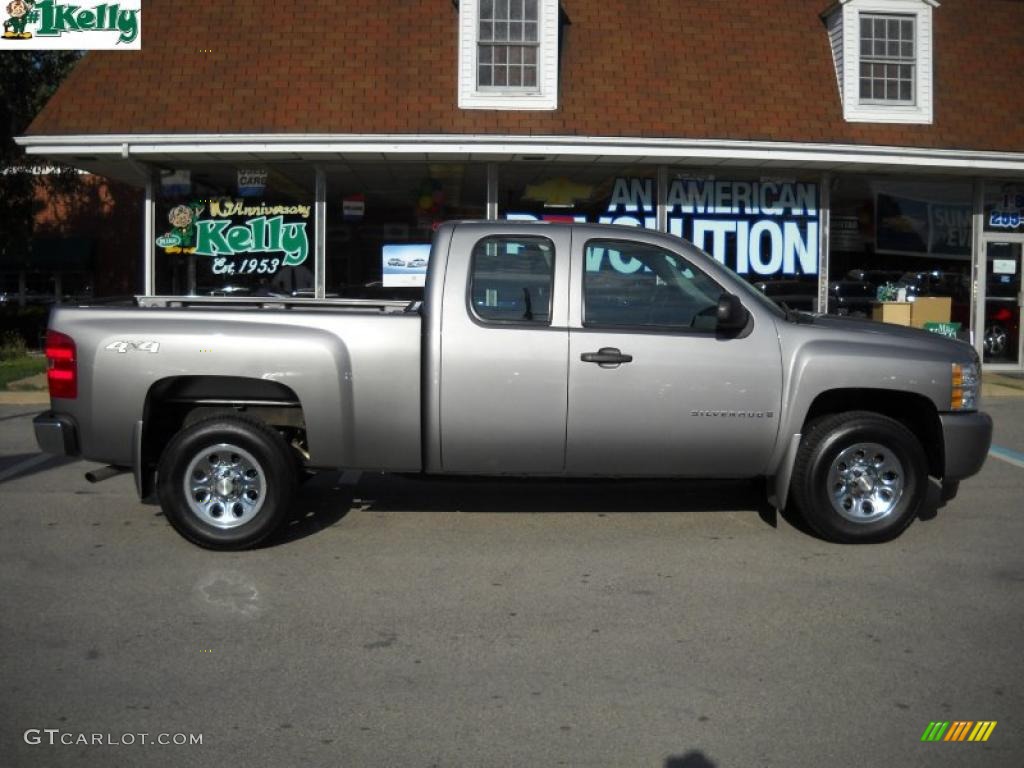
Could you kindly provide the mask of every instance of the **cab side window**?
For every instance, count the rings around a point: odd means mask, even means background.
[[[484,323],[501,323],[546,325],[550,324],[555,251],[553,243],[548,238],[517,236],[491,236],[478,241],[472,252],[470,283],[470,303],[473,314]]]
[[[595,240],[587,243],[585,250],[583,285],[584,301],[584,325],[590,327],[621,327],[710,332],[715,331],[717,306],[724,289],[678,254],[656,246],[635,242],[611,240]]]

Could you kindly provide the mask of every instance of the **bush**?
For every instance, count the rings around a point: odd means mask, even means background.
[[[17,331],[5,331],[0,337],[0,361],[8,361],[16,359],[25,355],[27,351],[27,346],[23,337]]]

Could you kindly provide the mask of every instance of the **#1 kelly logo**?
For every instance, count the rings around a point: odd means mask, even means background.
[[[105,3],[87,6],[62,3],[52,0],[0,0],[0,16],[3,20],[3,33],[0,37],[0,50],[71,49],[137,50],[141,48],[141,0],[127,0],[117,3]]]

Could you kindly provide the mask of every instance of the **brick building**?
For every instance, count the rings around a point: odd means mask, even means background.
[[[847,314],[871,313],[880,286],[891,285],[908,296],[948,296],[948,318],[991,364],[1020,368],[1021,257],[1024,246],[1024,4],[1005,0],[767,0],[744,4],[683,0],[632,3],[609,0],[409,0],[404,2],[222,3],[203,7],[153,0],[145,5],[142,51],[88,53],[20,140],[30,154],[65,162],[146,189],[139,292],[150,295],[269,295],[414,297],[424,247],[436,222],[449,218],[584,218],[666,229],[689,238],[774,296],[796,307]]]

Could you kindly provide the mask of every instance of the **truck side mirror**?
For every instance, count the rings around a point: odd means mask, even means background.
[[[723,293],[719,299],[717,307],[717,327],[718,331],[739,332],[745,328],[749,319],[749,314],[736,295],[729,293]]]

